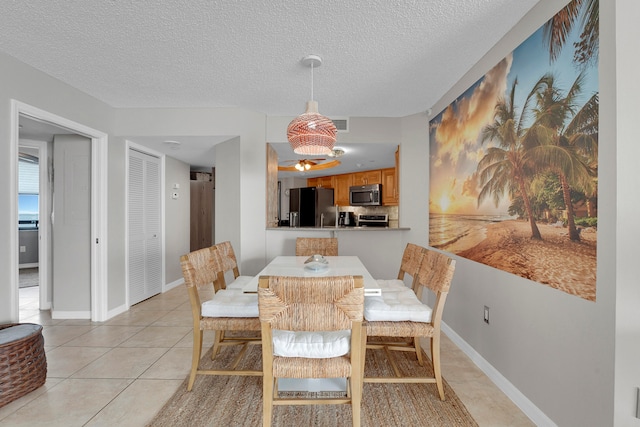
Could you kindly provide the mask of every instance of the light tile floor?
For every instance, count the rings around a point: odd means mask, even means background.
[[[189,370],[192,340],[191,331],[191,311],[186,291],[180,286],[132,307],[129,311],[102,323],[97,323],[86,320],[53,320],[48,311],[38,311],[38,287],[20,289],[20,322],[42,323],[48,366],[48,377],[44,386],[0,409],[0,426],[144,426],[181,385]],[[444,336],[442,352],[443,375],[464,403],[480,426],[530,426],[534,425],[471,361],[456,345]],[[205,344],[210,346],[213,336],[209,333],[205,338]]]

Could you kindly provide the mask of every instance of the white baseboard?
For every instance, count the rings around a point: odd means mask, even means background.
[[[131,309],[124,304],[117,307],[107,312],[106,320],[108,320]],[[184,279],[180,279],[163,286],[162,293],[166,292],[171,289],[180,285],[184,284]]]
[[[107,313],[106,320],[111,319],[111,318],[116,316],[127,311],[128,307],[124,304],[120,306],[108,311]]]
[[[170,283],[165,284],[163,287],[163,293],[168,291],[176,287],[184,284],[184,279],[182,278],[179,279],[174,281]]]
[[[91,319],[91,311],[68,311],[52,310],[51,315],[52,319]]]
[[[479,353],[443,322],[441,326],[442,331],[473,361],[496,386],[520,408],[526,416],[530,418],[537,426],[544,427],[557,427],[557,425],[550,419],[522,393],[511,383],[496,369],[483,358]]]
[[[19,269],[34,268],[39,267],[39,263],[26,263],[22,264],[19,264]]]

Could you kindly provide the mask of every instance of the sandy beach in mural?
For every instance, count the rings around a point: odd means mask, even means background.
[[[537,224],[543,239],[542,241],[531,239],[531,230],[528,222],[520,220],[508,220],[488,225],[486,238],[473,247],[456,253],[461,256],[535,281],[594,302],[596,295],[596,261],[597,231],[591,227],[583,229],[580,236],[581,242],[571,242],[567,235],[567,228],[546,224]]]

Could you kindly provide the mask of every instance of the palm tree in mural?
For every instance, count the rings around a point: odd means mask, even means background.
[[[487,148],[487,152],[478,164],[477,169],[479,173],[481,190],[478,196],[478,205],[486,198],[492,195],[494,203],[497,205],[506,192],[512,199],[517,195],[521,196],[531,229],[531,238],[542,240],[541,235],[536,223],[529,195],[529,179],[533,173],[532,162],[522,144],[522,137],[525,131],[523,124],[528,104],[534,94],[532,91],[526,99],[522,112],[519,118],[514,103],[515,91],[517,84],[516,78],[506,98],[500,99],[495,107],[493,123],[484,127],[481,134],[481,142],[492,141],[499,145]]]
[[[547,74],[538,81],[534,88],[536,104],[532,110],[535,118],[534,122],[523,135],[523,147],[530,157],[536,159],[535,166],[540,171],[549,170],[556,174],[560,183],[564,202],[567,213],[567,220],[570,240],[579,241],[579,233],[576,228],[574,211],[571,199],[571,188],[577,188],[592,194],[595,174],[591,165],[597,155],[598,98],[596,93],[579,111],[576,101],[581,92],[584,75],[580,74],[564,96],[558,88],[553,74]]]
[[[573,28],[581,15],[581,8],[584,4],[586,8],[581,20],[582,30],[579,43],[575,43],[574,62],[583,66],[593,61],[597,62],[599,47],[599,0],[573,0],[545,24],[544,29],[544,38],[549,44],[549,51],[551,62],[557,58],[565,44],[568,35]]]

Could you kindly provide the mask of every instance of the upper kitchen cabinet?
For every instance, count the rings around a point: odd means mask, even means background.
[[[353,185],[353,174],[342,174],[333,176],[334,184],[334,193],[335,203],[340,206],[350,206],[349,193],[349,187]]]
[[[381,170],[370,170],[368,171],[357,172],[353,173],[353,183],[352,185],[356,186],[360,185],[381,184],[382,182],[382,177]]]
[[[310,178],[306,181],[308,186],[313,186],[327,188],[334,188],[334,186],[333,181],[331,176],[322,176],[324,177]],[[311,182],[315,182],[314,181],[316,182],[312,185]]]
[[[394,206],[399,206],[399,146],[395,153],[395,167],[381,170],[382,176],[382,188],[383,186],[382,195],[383,193],[382,200],[383,205]]]
[[[396,168],[389,168],[381,170],[382,178],[382,204],[389,206],[396,206],[399,202],[397,180],[397,173]]]

